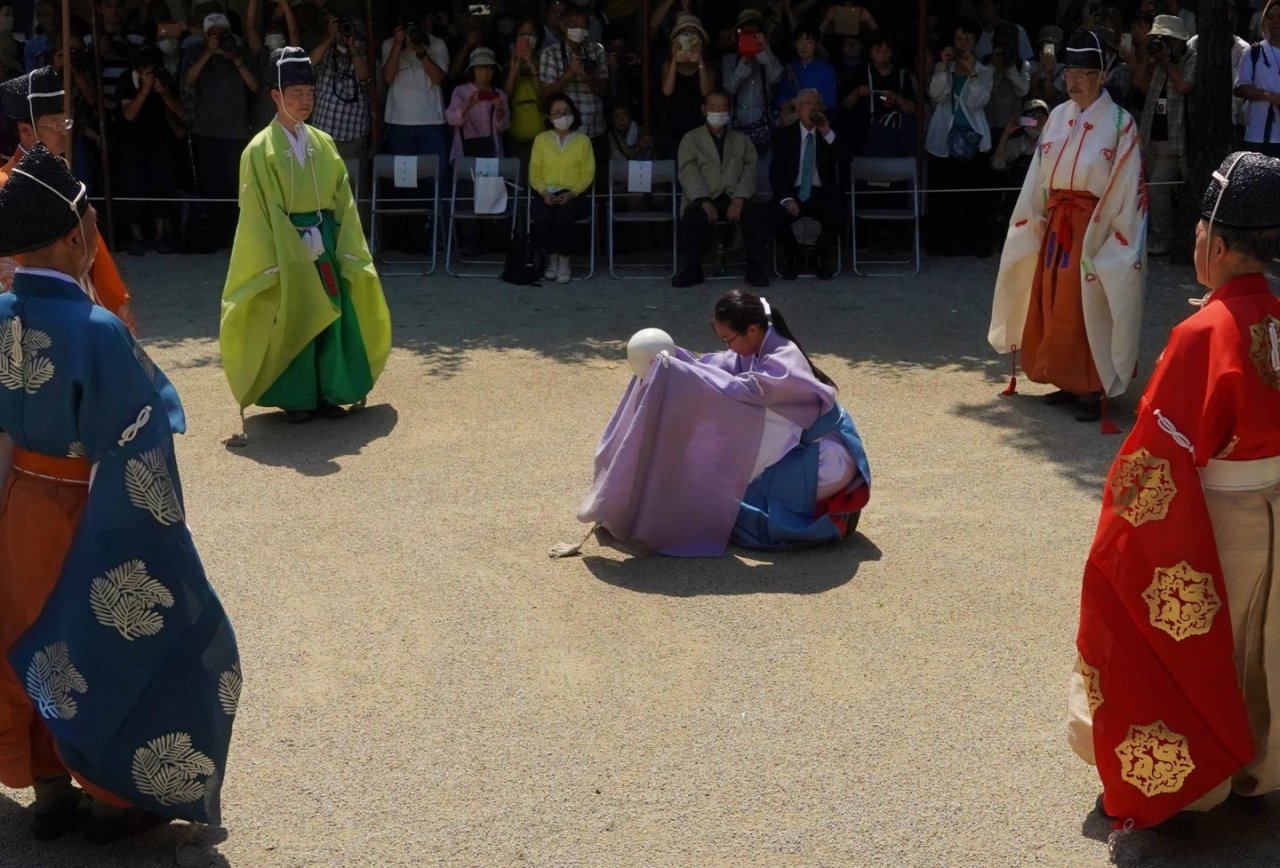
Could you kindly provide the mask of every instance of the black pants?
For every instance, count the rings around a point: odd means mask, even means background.
[[[988,221],[995,204],[990,193],[942,192],[929,197],[929,215],[927,223],[928,246],[930,251],[943,255],[989,254],[991,245]],[[970,190],[980,186],[987,155],[979,154],[970,160],[929,156],[929,187],[943,191]]]
[[[680,217],[678,241],[680,269],[684,271],[700,268],[702,254],[711,233],[712,227],[702,206],[690,201]],[[747,199],[743,204],[739,222],[742,228],[748,264],[763,268],[765,260],[765,245],[764,218],[761,205]],[[711,202],[716,208],[720,220],[727,220],[727,210],[732,200],[728,195],[722,195]]]
[[[545,253],[565,255],[581,251],[582,244],[575,243],[575,239],[586,234],[582,227],[573,225],[578,221],[590,217],[590,195],[585,192],[582,196],[573,198],[567,205],[548,206],[539,195],[531,201],[532,237],[537,247]]]
[[[166,140],[153,144],[129,144],[121,148],[119,159],[119,194],[126,198],[169,198],[175,186],[174,170],[175,166],[173,140]],[[144,235],[149,227],[143,225],[146,220],[157,221],[167,217],[167,204],[163,202],[142,202],[138,203],[126,203],[126,214],[130,223],[140,226]]]
[[[193,136],[194,142],[197,179],[201,195],[206,198],[236,200],[238,196],[240,158],[248,142],[237,139],[228,139],[205,136]],[[233,202],[210,206],[216,216],[212,223],[216,231],[229,242],[233,234],[237,216],[237,205]]]
[[[836,191],[823,187],[813,189],[807,202],[794,201],[799,207],[799,214],[793,217],[782,204],[781,200],[775,199],[771,204],[771,221],[778,250],[787,259],[793,259],[798,253],[798,244],[792,228],[796,220],[806,217],[816,220],[822,226],[817,245],[817,255],[824,260],[829,256],[837,241],[844,222],[844,198]]]

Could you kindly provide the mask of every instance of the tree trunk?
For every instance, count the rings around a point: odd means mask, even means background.
[[[1173,253],[1173,261],[1190,263],[1194,244],[1194,227],[1199,217],[1200,203],[1212,173],[1232,150],[1234,133],[1232,95],[1234,74],[1231,53],[1234,42],[1228,10],[1234,0],[1200,0],[1197,10],[1198,45],[1194,87],[1187,96],[1186,113],[1186,158],[1189,174],[1179,196],[1178,225],[1181,229]]]

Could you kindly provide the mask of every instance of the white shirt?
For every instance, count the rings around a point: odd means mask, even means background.
[[[1250,85],[1263,91],[1280,92],[1280,49],[1265,40],[1260,43],[1258,61],[1255,68],[1252,48],[1243,52],[1236,71],[1235,86]],[[1251,100],[1246,104],[1247,119],[1245,133],[1246,142],[1257,144],[1280,142],[1280,109],[1274,109],[1277,118],[1273,123],[1269,142],[1265,141],[1266,122],[1273,109],[1272,103],[1262,100]]]
[[[305,167],[309,148],[308,143],[309,138],[307,125],[301,122],[295,127],[298,131],[296,135],[277,119],[276,122],[283,131],[292,148],[295,157],[298,161],[299,165]]]
[[[82,292],[86,292],[84,288],[80,283],[70,276],[62,272],[40,267],[19,266],[15,270],[15,274],[25,274],[61,280],[74,286]]]
[[[800,160],[795,181],[795,185],[799,187],[802,181],[804,152],[809,137],[814,136],[817,132],[817,128],[807,129],[803,124],[799,124],[801,132],[801,137],[799,154]],[[817,146],[815,141],[814,146],[814,153],[815,163],[811,180],[812,187],[817,188],[823,186],[817,166],[816,153]],[[835,131],[830,131],[822,137],[829,145],[835,141]],[[787,197],[783,202],[789,201],[791,197]]]
[[[384,117],[387,124],[415,126],[445,123],[443,99],[440,87],[432,82],[427,75],[422,63],[406,44],[400,55],[397,75],[388,89]],[[427,54],[437,66],[446,71],[449,66],[449,56],[446,44],[436,36],[430,36]],[[389,37],[383,42],[381,58],[383,67],[389,58],[395,41]]]

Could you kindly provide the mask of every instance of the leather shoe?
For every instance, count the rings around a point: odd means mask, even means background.
[[[346,416],[348,411],[343,407],[326,402],[321,402],[316,410],[316,414],[324,418],[331,419],[340,419]]]
[[[310,411],[286,411],[285,416],[285,421],[290,424],[302,424],[312,421],[313,415]]]
[[[48,810],[32,811],[31,834],[38,840],[47,841],[56,839],[71,831],[89,816],[89,801],[82,791],[76,791],[60,804]]]
[[[705,279],[703,272],[701,268],[695,269],[686,269],[679,272],[671,281],[672,288],[685,288],[697,285],[703,283]]]
[[[1074,403],[1079,399],[1075,394],[1065,390],[1057,390],[1043,396],[1042,399],[1045,404],[1052,406],[1059,406]]]
[[[748,264],[745,270],[745,280],[751,286],[757,288],[769,287],[769,280],[767,275],[761,266],[754,264]]]

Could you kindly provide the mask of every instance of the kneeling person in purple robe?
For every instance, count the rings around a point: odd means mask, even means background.
[[[871,473],[862,441],[848,412],[838,403],[836,385],[807,358],[779,311],[763,297],[735,289],[718,300],[711,325],[728,349],[698,358],[681,348],[655,356],[644,377],[633,378],[596,451],[594,483],[578,514],[583,522],[597,522],[620,540],[639,540],[660,553],[677,556],[715,556],[723,554],[730,541],[747,548],[774,550],[835,541],[853,531],[870,494]]]

